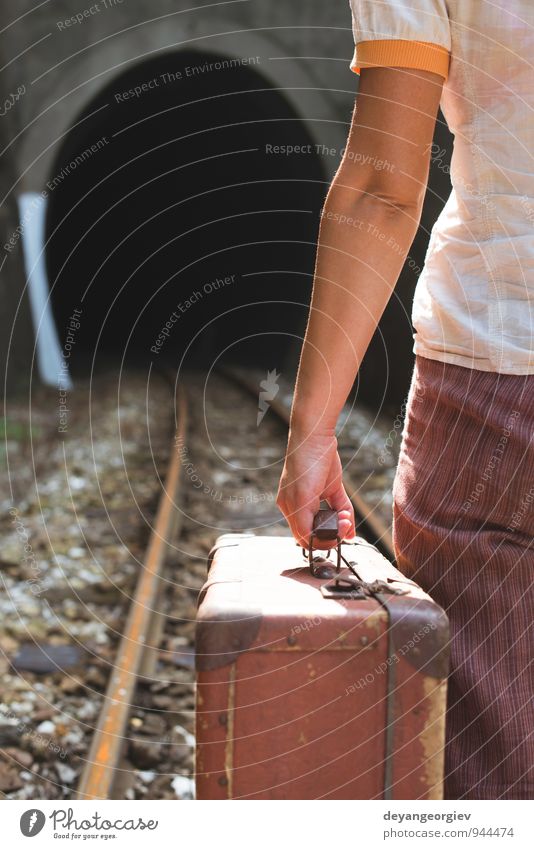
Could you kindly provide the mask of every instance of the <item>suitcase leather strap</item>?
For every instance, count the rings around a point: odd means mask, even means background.
[[[393,635],[396,611],[395,605],[390,605],[387,596],[392,595],[404,595],[410,591],[407,589],[393,586],[385,581],[377,580],[370,582],[361,581],[357,575],[357,564],[353,561],[349,561],[342,555],[342,559],[349,568],[352,574],[359,582],[364,594],[373,597],[385,609],[388,619],[387,641],[388,665],[386,687],[386,719],[383,799],[388,800],[394,799],[393,780],[393,772],[395,745],[395,727],[396,713],[395,694],[396,690],[395,647]]]
[[[324,578],[334,577],[334,582],[321,587],[322,594],[328,598],[359,598],[372,597],[385,609],[388,619],[388,665],[386,689],[386,721],[383,798],[387,800],[394,800],[393,779],[393,770],[395,746],[395,730],[396,708],[395,700],[396,680],[394,656],[395,648],[393,633],[396,614],[395,605],[389,605],[388,596],[406,594],[409,590],[378,579],[370,582],[362,580],[357,573],[357,563],[346,559],[341,553],[341,540],[339,536],[337,512],[331,509],[318,511],[314,519],[308,550],[308,559],[310,571],[315,577]],[[313,557],[313,542],[315,537],[322,540],[333,540],[337,554],[336,566],[328,560],[329,550],[325,557]],[[342,560],[351,573],[347,575],[341,575],[341,564]],[[376,547],[366,543],[377,551]]]
[[[342,555],[342,560],[346,563],[364,595],[373,597],[385,610],[388,618],[387,641],[388,664],[386,686],[386,719],[383,799],[388,800],[394,799],[393,780],[393,772],[395,745],[395,732],[396,710],[395,696],[396,688],[396,674],[394,658],[396,655],[393,635],[396,611],[395,605],[390,605],[387,595],[402,595],[408,593],[407,589],[392,586],[385,581],[379,580],[368,582],[360,580],[357,575],[355,562],[346,560]]]
[[[388,800],[394,799],[393,782],[393,772],[395,745],[395,732],[396,710],[395,695],[396,689],[395,648],[393,636],[394,616],[394,606],[390,606],[385,593],[375,590],[370,590],[370,594],[382,605],[388,615],[388,629],[387,644],[388,662],[386,689],[386,720],[385,743],[384,774],[384,786],[383,799]]]

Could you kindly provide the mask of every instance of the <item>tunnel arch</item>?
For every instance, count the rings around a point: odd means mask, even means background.
[[[277,369],[287,354],[282,341],[303,332],[310,290],[320,209],[329,184],[311,132],[284,94],[267,83],[260,68],[226,55],[183,50],[158,56],[134,66],[106,86],[85,108],[63,141],[47,180],[46,263],[57,327],[66,327],[75,309],[79,311],[74,369],[98,349],[103,355],[128,349],[144,362],[178,355],[194,336],[199,338],[192,352],[195,363],[206,362],[223,346],[236,350],[235,340],[257,329],[258,343],[247,343],[239,356]],[[220,313],[236,317],[220,322],[210,320]],[[265,332],[272,333],[271,345],[266,344]],[[197,330],[209,327],[204,338]]]
[[[288,54],[287,46],[277,40],[270,27],[247,27],[237,23],[229,29],[229,19],[210,13],[210,32],[206,34],[204,21],[188,14],[196,11],[191,8],[163,15],[148,22],[136,23],[113,34],[94,39],[91,44],[58,63],[48,67],[34,80],[41,83],[32,121],[24,129],[17,151],[17,160],[21,174],[19,185],[21,191],[40,192],[52,172],[58,149],[76,121],[88,113],[90,105],[105,87],[109,87],[133,67],[163,55],[174,55],[183,50],[197,53],[199,58],[207,53],[232,58],[260,56],[262,76],[268,85],[282,91],[296,113],[307,123],[310,134],[316,143],[341,150],[346,141],[347,123],[340,115],[339,97],[345,95],[349,110],[352,100],[352,92],[340,89],[340,80],[330,73],[337,99],[311,72],[309,62]],[[330,179],[338,165],[335,159],[331,157],[324,162]],[[349,74],[349,83],[354,83],[354,75]]]

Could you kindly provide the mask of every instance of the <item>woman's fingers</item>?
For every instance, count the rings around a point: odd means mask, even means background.
[[[351,540],[355,537],[354,520],[352,515],[349,511],[345,510],[338,513],[339,529],[339,535],[342,540]]]
[[[293,521],[291,529],[298,544],[307,549],[309,544],[313,521],[313,517],[319,508],[317,505],[317,510],[302,509],[298,510],[294,513]]]
[[[339,534],[342,539],[352,539],[355,535],[355,522],[353,506],[348,496],[342,481],[342,469],[340,459],[337,451],[333,463],[333,473],[324,491],[323,496],[328,503],[330,507],[338,512],[339,528]]]
[[[297,543],[304,547],[308,546],[314,516],[320,506],[320,498],[293,484],[288,484],[280,488],[277,499],[277,505],[283,514]]]
[[[288,449],[282,474],[276,503],[284,515],[298,544],[308,549],[314,517],[320,507],[321,500],[325,500],[338,514],[340,539],[352,539],[355,535],[355,524],[353,506],[343,485],[342,476],[342,467],[338,452],[335,436],[305,442],[297,442],[298,447],[292,451]],[[331,547],[331,541],[314,540],[314,548],[327,549]]]
[[[298,544],[307,549],[309,545],[313,522],[315,514],[319,508],[321,502],[317,501],[317,509],[311,509],[304,508],[286,512],[282,510],[287,520],[294,538]],[[338,511],[339,535],[341,539],[350,539],[354,536],[353,527],[354,522],[350,512],[347,510]],[[332,541],[326,540],[322,540],[315,538],[313,544],[313,549],[328,549],[332,548]]]
[[[299,484],[294,483],[292,478],[284,475],[277,498],[277,505],[284,515],[298,544],[306,548],[308,547],[313,523],[313,519],[320,506],[321,500],[326,500],[331,508],[338,512],[339,533],[340,539],[352,539],[355,535],[355,525],[353,508],[341,480],[339,457],[330,466],[334,469],[333,476],[329,468],[324,476],[322,485],[316,481],[310,481],[308,487],[302,485],[302,478]],[[314,548],[321,549],[328,549],[332,545],[327,541],[314,540]]]

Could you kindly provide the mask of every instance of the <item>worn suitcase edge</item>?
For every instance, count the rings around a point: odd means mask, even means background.
[[[208,605],[204,604],[199,609],[197,616],[195,643],[195,662],[197,672],[207,671],[223,667],[232,664],[240,654],[250,647],[258,635],[263,619],[262,611],[244,610],[236,608],[226,611],[217,611],[216,618],[214,613],[210,612]]]
[[[390,624],[393,648],[396,655],[403,655],[408,659],[412,667],[435,679],[442,679],[448,676],[450,647],[449,638],[449,620],[444,610],[432,600],[397,597],[395,601],[389,600]]]
[[[392,643],[395,653],[406,657],[413,668],[435,679],[447,678],[449,663],[449,623],[445,611],[429,597],[417,598],[401,596],[381,596],[391,618]],[[211,585],[209,578],[199,593],[196,633],[196,667],[199,672],[223,667],[234,662],[240,653],[250,648],[259,634],[263,618],[261,610],[233,608],[227,611],[210,612],[206,597]],[[224,534],[217,539],[208,556],[209,570],[218,551],[223,548],[236,547],[245,539],[253,538],[254,534]]]

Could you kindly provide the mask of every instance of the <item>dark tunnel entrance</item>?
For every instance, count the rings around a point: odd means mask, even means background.
[[[226,350],[232,359],[280,370],[286,357],[293,358],[300,346],[310,293],[320,210],[327,190],[326,177],[306,126],[283,95],[269,86],[253,64],[195,52],[167,54],[133,67],[102,90],[74,124],[59,152],[48,183],[47,264],[54,313],[61,335],[75,309],[80,322],[70,362],[74,375],[93,364],[126,361],[139,365],[166,358],[186,366],[210,366]],[[286,156],[274,150],[283,145],[299,146],[300,155]]]

